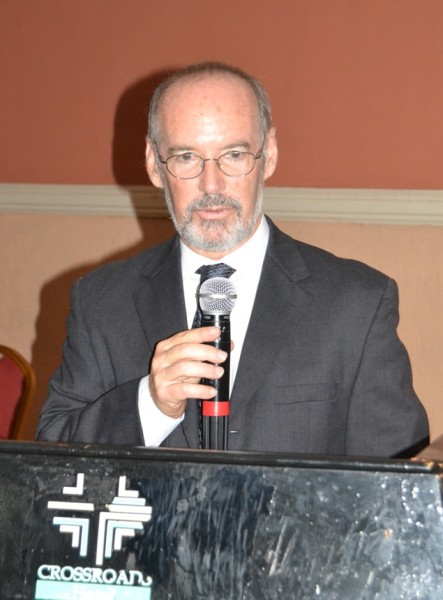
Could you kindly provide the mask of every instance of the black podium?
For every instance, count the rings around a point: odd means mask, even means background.
[[[441,489],[442,463],[427,461],[388,461],[337,459],[283,455],[100,447],[6,442],[0,444],[0,600],[136,600],[187,599],[246,600],[253,599],[352,600],[443,599],[443,514]]]

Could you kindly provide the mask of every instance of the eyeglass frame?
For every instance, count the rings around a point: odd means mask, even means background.
[[[178,177],[171,172],[168,166],[168,161],[172,158],[180,156],[182,154],[174,154],[165,159],[161,157],[156,140],[153,143],[156,149],[157,157],[161,164],[166,165],[167,172],[176,179],[181,180],[190,180],[199,177],[203,172],[208,161],[215,161],[217,166],[222,173],[227,176],[237,178],[244,177],[250,174],[255,169],[256,161],[262,157],[265,144],[265,140],[263,143],[259,151],[255,154],[252,152],[244,151],[240,150],[239,152],[246,154],[250,154],[254,159],[254,164],[249,172],[239,175],[228,175],[221,167],[219,161],[222,157],[233,150],[228,150],[216,158],[206,158],[197,153],[190,151],[188,152],[203,160],[201,172],[191,177]],[[186,155],[186,152],[182,153]]]

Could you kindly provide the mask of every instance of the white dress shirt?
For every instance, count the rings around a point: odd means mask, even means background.
[[[197,305],[196,292],[201,277],[195,272],[203,265],[216,264],[222,262],[236,269],[229,279],[234,285],[238,297],[230,316],[231,330],[231,338],[234,344],[230,359],[230,390],[232,391],[243,345],[253,306],[260,277],[269,237],[269,226],[263,216],[256,231],[246,243],[224,257],[217,260],[212,260],[195,252],[181,242],[181,263],[188,328],[191,328]],[[146,446],[159,446],[164,439],[172,432],[183,419],[184,415],[176,420],[166,415],[159,410],[150,396],[149,387],[149,375],[141,379],[139,387],[138,403],[143,433]]]

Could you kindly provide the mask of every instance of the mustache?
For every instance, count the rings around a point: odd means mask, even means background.
[[[186,210],[187,214],[191,215],[195,212],[199,210],[216,207],[233,208],[237,213],[241,214],[242,206],[240,202],[234,198],[224,196],[223,194],[206,194],[200,198],[195,200],[188,206]]]

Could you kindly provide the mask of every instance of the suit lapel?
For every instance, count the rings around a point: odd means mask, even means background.
[[[180,262],[180,250],[178,241],[175,237],[171,242],[151,254],[150,259],[144,266],[141,272],[143,279],[143,285],[134,293],[133,298],[140,321],[149,345],[152,351],[157,342],[170,336],[176,332],[186,329],[186,318]]]
[[[249,399],[260,386],[269,369],[273,369],[273,360],[289,340],[312,299],[311,293],[305,290],[301,282],[309,277],[309,273],[295,241],[281,232],[270,222],[270,238],[261,276],[242,352],[235,382],[231,397],[231,413],[233,417],[241,411]]]
[[[178,237],[176,235],[173,240],[152,253],[149,261],[145,264],[141,274],[144,278],[144,284],[134,293],[133,297],[137,312],[151,352],[153,352],[156,344],[178,332],[187,329],[187,323],[180,258],[180,249]],[[181,447],[187,446],[196,447],[198,434],[197,429],[197,401],[190,400],[186,410],[186,418],[178,428],[167,438],[166,445]]]

